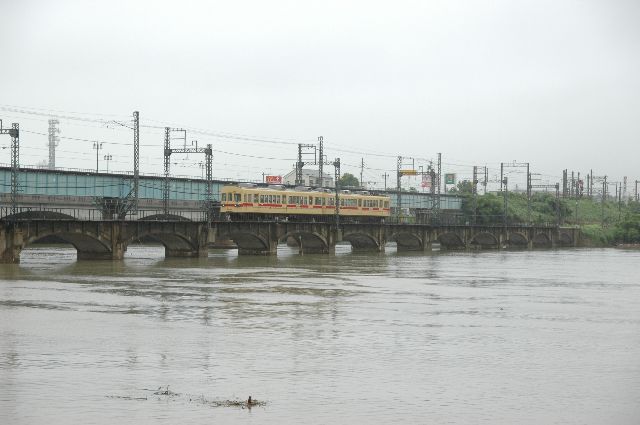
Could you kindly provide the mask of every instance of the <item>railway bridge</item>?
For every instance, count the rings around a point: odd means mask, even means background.
[[[48,216],[11,217],[0,220],[0,263],[19,263],[20,252],[27,246],[37,241],[54,236],[74,246],[78,254],[78,260],[118,260],[123,258],[129,244],[150,238],[164,244],[166,257],[207,257],[209,244],[229,239],[237,245],[239,255],[276,255],[278,243],[291,239],[297,242],[300,253],[331,253],[338,242],[349,241],[354,251],[383,252],[387,242],[395,241],[399,251],[429,251],[434,243],[438,243],[441,249],[499,249],[507,247],[533,248],[542,247],[576,246],[579,242],[579,229],[547,226],[466,226],[460,225],[438,226],[414,224],[368,223],[344,223],[337,229],[334,223],[266,221],[210,222],[189,221],[177,216],[151,216],[141,220],[79,220],[63,216]]]
[[[322,223],[277,222],[219,222],[213,223],[210,230],[212,241],[220,239],[234,241],[238,247],[239,254],[272,255],[276,253],[278,244],[290,238],[296,241],[301,253],[328,253],[334,251],[336,243],[345,241],[351,244],[353,251],[384,251],[387,242],[396,242],[398,251],[430,251],[435,243],[439,244],[440,249],[482,249],[563,247],[576,246],[579,242],[579,229],[570,227],[513,225],[509,226],[475,225],[439,225],[378,223],[374,224],[366,224],[344,223],[337,231],[334,224]]]

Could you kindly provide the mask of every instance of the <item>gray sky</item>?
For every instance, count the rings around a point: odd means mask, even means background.
[[[125,120],[138,108],[146,126],[181,126],[288,143],[269,143],[191,134],[187,137],[215,145],[214,176],[258,179],[262,172],[284,174],[292,168],[297,142],[313,143],[322,134],[329,158],[342,157],[344,171],[359,174],[360,157],[365,156],[365,180],[381,184],[384,171],[395,169],[395,154],[433,159],[438,151],[443,153],[444,169],[468,178],[473,164],[490,166],[494,175],[501,161],[527,161],[550,182],[556,182],[564,169],[610,175],[610,179],[639,179],[640,93],[640,2],[619,0],[553,1],[320,1],[135,2],[131,1],[0,1],[0,106],[5,125],[17,119],[25,131],[21,139],[21,164],[36,164],[47,159],[46,136],[47,116],[7,111],[8,106],[91,118]],[[132,169],[130,131],[120,126],[61,119],[62,137],[105,140],[105,151],[113,155],[111,170]],[[95,168],[95,153],[90,142],[62,138],[58,151],[57,166]],[[142,173],[162,172],[162,130],[145,127],[142,132]],[[199,158],[175,159],[175,174],[200,175]],[[1,150],[4,164],[9,162],[8,150]],[[272,160],[237,155],[277,158]]]

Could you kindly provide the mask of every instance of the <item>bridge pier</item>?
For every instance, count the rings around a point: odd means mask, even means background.
[[[5,264],[18,264],[20,261],[20,253],[24,245],[22,232],[10,226],[4,225],[0,232],[0,263]]]

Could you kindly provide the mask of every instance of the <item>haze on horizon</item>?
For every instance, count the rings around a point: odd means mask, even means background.
[[[322,134],[328,158],[342,157],[344,171],[358,175],[361,156],[366,163],[365,180],[382,184],[382,174],[395,169],[395,155],[435,158],[436,152],[443,152],[444,170],[468,179],[472,165],[489,165],[494,173],[502,161],[528,162],[549,181],[557,182],[563,168],[609,176],[611,180],[640,179],[638,163],[640,131],[640,3],[629,0],[597,1],[447,1],[345,2],[247,1],[227,2],[29,1],[1,1],[0,52],[0,119],[21,122],[21,164],[37,164],[47,159],[46,137],[48,109],[70,115],[126,121],[133,110],[140,110],[143,124],[154,126],[183,126],[283,142],[273,143],[201,135],[188,137],[214,146],[214,176],[258,179],[263,172],[283,174],[292,168],[298,142],[313,143]],[[57,166],[89,169],[96,166],[91,140],[105,140],[105,152],[113,155],[111,170],[131,169],[130,130],[120,126],[61,119],[62,140],[59,147]],[[162,172],[162,129],[145,127],[141,136],[141,172]],[[199,175],[198,158],[179,159],[174,173]],[[17,113],[14,108],[42,111],[45,115]],[[7,149],[1,161],[10,162]]]

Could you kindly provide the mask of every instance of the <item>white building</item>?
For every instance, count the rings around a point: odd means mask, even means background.
[[[320,185],[318,174],[318,170],[307,169],[303,168],[302,173],[303,186],[322,187],[330,188],[334,186],[334,179],[332,175],[327,173],[323,173],[323,181]],[[297,183],[295,181],[296,177],[296,169],[286,174],[283,178],[283,183],[293,185]]]

